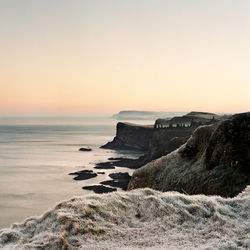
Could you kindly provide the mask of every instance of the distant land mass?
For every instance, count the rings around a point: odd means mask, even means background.
[[[113,115],[112,117],[118,120],[150,120],[160,118],[164,118],[173,116],[173,112],[164,112],[148,111],[144,111],[128,110],[124,110],[126,111],[121,111],[118,113]],[[184,114],[183,112],[179,112],[179,114]]]

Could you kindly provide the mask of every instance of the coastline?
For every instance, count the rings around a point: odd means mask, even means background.
[[[223,198],[217,195],[189,195],[183,191],[175,192],[174,188],[165,193],[145,187],[124,192],[117,189],[126,190],[128,185],[130,190],[133,182],[140,185],[141,181],[135,180],[149,164],[154,165],[156,172],[160,173],[161,178],[150,176],[153,172],[148,174],[151,180],[159,185],[164,182],[162,178],[166,172],[161,170],[156,165],[162,160],[169,158],[174,166],[173,162],[183,156],[183,161],[188,162],[193,157],[198,160],[201,153],[193,148],[197,147],[203,152],[206,142],[204,138],[208,138],[211,133],[206,132],[206,127],[211,130],[221,128],[229,121],[211,125],[207,125],[197,128],[192,136],[179,148],[156,160],[150,159],[148,153],[136,159],[131,159],[124,157],[109,157],[107,161],[96,162],[92,169],[86,167],[75,172],[68,173],[69,177],[74,179],[85,189],[94,191],[101,194],[82,195],[60,203],[40,217],[27,218],[23,223],[15,223],[10,228],[0,230],[0,245],[3,249],[11,247],[16,248],[33,248],[40,247],[50,249],[56,248],[63,249],[79,248],[84,249],[94,248],[105,249],[109,246],[112,250],[118,247],[122,249],[164,249],[168,248],[183,249],[189,249],[196,248],[201,249],[205,246],[216,249],[218,245],[224,248],[241,248],[245,249],[250,246],[250,241],[248,237],[241,237],[248,234],[250,223],[250,185],[246,187],[241,193],[231,198]],[[104,178],[99,184],[87,185],[90,180],[96,180],[100,177]],[[96,153],[95,148],[90,151],[77,152],[83,155]],[[182,164],[177,164],[191,169],[194,167]],[[244,118],[244,114],[236,117],[237,120]],[[132,176],[126,170],[132,171],[137,169]],[[175,156],[179,150],[181,156]],[[233,130],[232,134],[238,137]],[[152,187],[157,190],[157,185]],[[231,121],[235,124],[235,118]],[[160,131],[169,132],[165,129]]]

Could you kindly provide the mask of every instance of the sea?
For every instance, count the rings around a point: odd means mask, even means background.
[[[104,170],[105,174],[99,175],[95,178],[81,181],[75,181],[70,173],[86,169],[93,170],[96,163],[107,161],[109,157],[124,157],[135,158],[139,157],[142,153],[126,150],[118,151],[99,148],[115,137],[117,120],[113,119],[111,115],[100,116],[55,117],[4,117],[0,118],[0,228],[8,227],[13,223],[22,221],[28,217],[38,215],[51,208],[59,202],[70,198],[76,195],[84,195],[93,192],[81,189],[84,186],[97,184],[104,180],[110,179],[108,175],[112,172],[127,172],[131,175],[134,170],[118,167],[114,170]],[[140,124],[153,124],[155,120],[129,120],[129,122]],[[79,147],[89,147],[93,150],[89,152],[80,152]],[[169,113],[169,117],[176,115],[178,113]]]
[[[108,194],[95,194],[91,191],[83,190],[83,186],[97,184],[101,181],[109,179],[109,172],[128,172],[132,174],[133,170],[125,168],[119,168],[108,170],[102,170],[106,173],[88,180],[74,181],[69,173],[86,169],[97,171],[93,169],[96,163],[107,161],[109,157],[137,157],[142,153],[131,151],[119,151],[103,149],[99,147],[115,137],[117,121],[108,116],[88,117],[6,117],[0,119],[0,249],[127,249],[232,249],[250,249],[250,186],[234,198],[223,198],[219,196],[191,195],[181,194],[177,192],[161,192],[150,189],[138,189],[127,192],[119,190]],[[128,121],[139,124],[153,124],[155,120]],[[79,147],[89,147],[94,150],[88,152],[80,152]],[[173,157],[176,152],[172,152],[168,157]]]

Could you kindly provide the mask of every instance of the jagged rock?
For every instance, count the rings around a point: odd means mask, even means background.
[[[149,187],[163,191],[177,191],[192,194],[220,195],[227,197],[233,197],[243,190],[250,182],[250,112],[236,115],[229,119],[214,125],[208,125],[197,128],[186,144],[180,147],[180,149],[149,163],[135,171],[129,184],[128,189],[144,187]]]

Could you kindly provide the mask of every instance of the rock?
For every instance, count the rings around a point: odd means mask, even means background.
[[[93,150],[90,148],[83,148],[83,147],[78,150],[81,151],[88,152]]]
[[[97,174],[105,174],[105,172],[97,172]]]
[[[101,148],[125,150],[136,150],[144,152],[147,152],[149,147],[149,143],[152,136],[153,130],[153,125],[146,126],[129,123],[126,123],[121,122],[117,123],[116,131],[116,135],[112,142],[109,142],[101,147]]]
[[[186,142],[193,132],[194,128],[190,127],[186,127],[186,128],[156,129],[154,130],[150,144],[148,154],[148,159],[151,160],[156,159],[173,151],[180,147],[180,146]]]
[[[113,173],[109,174],[109,177],[115,180],[130,180],[131,176],[126,172],[125,173],[123,172],[119,172],[117,173]]]
[[[68,174],[71,175],[78,175],[72,179],[76,180],[85,180],[96,177],[98,175],[91,170],[83,170],[81,171],[76,172]]]
[[[89,190],[91,190],[98,194],[105,193],[107,193],[117,191],[117,190],[118,189],[114,188],[107,187],[103,185],[93,185],[91,186],[86,186],[82,187],[82,189]]]
[[[250,113],[237,114],[226,120],[213,125],[208,125],[202,126],[196,129],[190,139],[176,151],[153,161],[140,168],[135,171],[129,184],[128,189],[148,187],[163,191],[177,191],[190,194],[220,195],[226,197],[233,197],[242,191],[250,182]]]
[[[121,122],[117,123],[116,131],[116,135],[113,140],[100,147],[105,148],[118,150],[125,149],[134,150],[138,150],[147,153],[147,161],[150,161],[171,152],[176,149],[181,145],[185,143],[189,137],[198,126],[202,124],[206,124],[215,123],[219,119],[221,119],[221,117],[215,114],[203,112],[192,112],[180,117],[174,117],[170,119],[157,119],[154,126],[146,126],[129,123]],[[162,126],[168,125],[171,124],[171,127],[162,128]],[[158,126],[160,123],[160,127]]]
[[[115,166],[112,166],[115,164],[112,162],[100,162],[102,163],[97,163],[95,167],[93,168],[98,169],[115,169]]]
[[[114,180],[106,180],[108,181],[104,181],[100,182],[100,184],[107,185],[112,186],[110,187],[120,188],[124,190],[126,190],[128,185],[128,182],[126,183]]]
[[[109,158],[108,159],[108,160],[113,161],[118,161],[123,160],[128,158],[120,157],[111,157]]]
[[[228,167],[232,167],[235,169],[240,169],[245,173],[249,173],[250,163],[250,112],[248,113],[233,116],[232,120],[222,123],[218,128],[212,135],[210,139],[209,144],[206,151],[205,158],[207,165],[208,169],[212,169],[219,165],[224,165]]]
[[[127,173],[128,172],[124,173],[118,172],[120,173],[113,173],[108,176],[114,180],[109,180],[100,182],[100,184],[112,186],[110,187],[116,187],[124,189],[122,190],[127,190],[128,184],[131,178],[131,176]]]
[[[108,176],[114,180],[111,180],[103,181],[99,184],[108,185],[114,187],[118,187],[124,189],[122,190],[127,190],[127,187],[129,182],[131,178],[131,177],[127,172],[125,173],[120,172],[118,173],[112,173]]]
[[[124,167],[132,169],[136,169],[140,167],[146,163],[147,161],[145,160],[147,160],[145,156],[142,156],[137,159],[125,158],[121,157],[117,158],[108,158],[113,160],[111,161],[99,163],[98,162],[94,168],[99,169],[115,169],[115,167]]]

